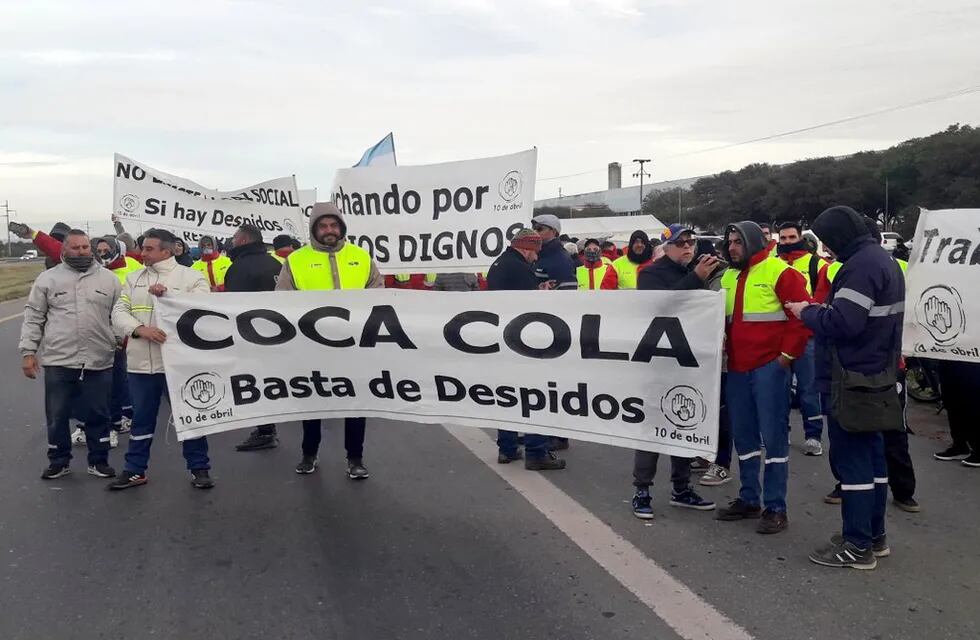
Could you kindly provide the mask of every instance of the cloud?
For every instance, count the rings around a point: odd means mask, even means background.
[[[51,49],[47,50],[24,51],[18,54],[19,58],[32,63],[64,66],[81,65],[91,65],[100,63],[123,62],[172,62],[178,59],[176,52],[164,50],[156,51],[91,51],[72,49]]]

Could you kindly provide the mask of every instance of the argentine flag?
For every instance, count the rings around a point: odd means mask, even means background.
[[[394,146],[393,133],[390,133],[379,142],[366,150],[358,162],[354,167],[380,166],[397,166]]]

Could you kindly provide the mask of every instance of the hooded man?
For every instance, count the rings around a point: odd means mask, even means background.
[[[33,285],[26,304],[19,346],[22,357],[22,369],[26,377],[34,379],[43,365],[49,465],[40,476],[44,479],[56,479],[68,473],[71,454],[69,419],[74,411],[83,421],[88,449],[88,473],[105,479],[117,474],[108,464],[110,418],[109,405],[112,383],[112,367],[116,344],[110,321],[112,310],[120,295],[121,287],[118,279],[94,260],[89,239],[82,230],[69,230],[63,238],[61,262],[38,276]]]
[[[584,245],[582,255],[582,265],[576,269],[576,273],[579,290],[594,290],[598,289],[613,290],[618,289],[618,277],[610,262],[604,260],[600,242],[596,239],[587,239]]]
[[[216,239],[211,236],[204,236],[199,240],[200,258],[191,267],[203,274],[208,282],[212,292],[223,291],[226,274],[232,263],[231,259],[222,253]]]
[[[727,356],[726,399],[735,447],[739,457],[740,492],[738,498],[718,512],[717,519],[727,521],[761,518],[756,531],[763,534],[779,533],[787,528],[786,497],[788,474],[788,447],[790,380],[790,364],[803,353],[808,334],[801,322],[784,308],[785,303],[809,300],[803,276],[780,259],[771,257],[761,228],[754,222],[744,221],[726,227],[724,256],[731,266],[722,277],[722,288],[726,293],[726,348]],[[759,480],[763,448],[765,448],[764,493]]]
[[[888,253],[873,239],[860,215],[849,207],[836,206],[825,211],[813,222],[812,229],[843,265],[834,278],[831,292],[823,306],[807,302],[786,305],[814,334],[816,341],[816,378],[826,416],[833,472],[841,484],[843,528],[841,534],[809,555],[811,561],[825,566],[874,569],[877,558],[888,554],[884,523],[888,486],[883,434],[877,431],[846,431],[831,405],[831,381],[845,371],[852,375],[872,376],[888,371],[895,373],[901,352],[902,325],[904,316],[905,286],[901,269]]]
[[[174,242],[174,257],[178,264],[182,266],[192,267],[195,261],[189,251],[185,242],[182,239],[178,238]]]
[[[653,249],[647,234],[641,230],[636,230],[631,235],[627,253],[613,261],[613,267],[617,274],[619,289],[637,289],[638,273],[652,263]]]
[[[367,251],[346,241],[347,225],[339,209],[331,202],[314,203],[310,218],[310,243],[290,253],[282,267],[275,290],[320,290],[384,288],[384,280],[375,262]],[[347,454],[348,477],[353,480],[368,479],[369,473],[363,463],[363,447],[366,423],[365,418],[350,417],[345,419],[345,446]],[[312,474],[318,466],[318,451],[321,440],[321,420],[303,420],[302,459],[295,469],[297,474]]]

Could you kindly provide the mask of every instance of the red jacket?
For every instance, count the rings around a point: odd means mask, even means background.
[[[821,260],[822,264],[817,273],[817,282],[813,288],[812,301],[818,304],[822,304],[826,299],[830,292],[831,288],[831,283],[827,275],[829,263],[816,255],[813,255],[812,260]],[[779,257],[790,264],[811,252],[803,249],[786,254],[780,255]]]
[[[748,372],[776,360],[782,353],[795,359],[802,354],[810,335],[803,323],[784,308],[787,320],[776,322],[744,322],[743,317],[743,305],[745,284],[749,271],[747,267],[739,272],[732,317],[726,328],[726,349],[728,357],[727,368],[733,372]],[[806,290],[806,282],[803,275],[789,267],[781,273],[774,287],[776,296],[782,303],[808,301],[810,297]],[[770,258],[768,247],[752,256],[749,267]]]
[[[36,231],[32,241],[39,250],[56,263],[60,263],[61,259],[62,246],[62,242],[51,236],[41,231]],[[135,259],[142,264],[142,257],[140,253],[127,251],[126,256]],[[125,265],[125,259],[120,258],[113,264],[118,266],[112,266],[108,268],[117,268]],[[122,259],[122,264],[116,264]],[[93,253],[95,247],[93,245]]]
[[[588,262],[583,259],[582,265],[576,269],[588,269],[590,290],[600,289],[605,290],[614,290],[618,289],[618,274],[611,264],[604,263],[601,259],[593,263]],[[595,283],[595,270],[604,265],[607,267],[601,282]]]

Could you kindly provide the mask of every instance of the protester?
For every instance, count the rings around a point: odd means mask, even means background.
[[[175,252],[174,257],[179,265],[187,267],[192,267],[195,262],[188,250],[184,241],[179,238],[175,238],[174,247]]]
[[[604,240],[601,245],[603,261],[611,264],[620,257],[622,254],[614,242],[608,240]]]
[[[145,485],[151,447],[162,397],[169,399],[161,349],[168,336],[155,325],[154,306],[158,297],[191,293],[205,293],[209,291],[208,283],[197,270],[179,265],[173,257],[175,236],[166,230],[151,229],[144,236],[142,252],[144,268],[127,275],[122,294],[112,311],[112,321],[117,335],[128,336],[127,355],[130,391],[133,399],[134,415],[123,472],[108,488],[119,490]],[[213,487],[214,483],[209,474],[208,444],[205,437],[182,441],[182,451],[195,488],[206,489]]]
[[[632,233],[627,252],[613,261],[613,266],[617,274],[618,289],[636,289],[639,272],[652,263],[653,255],[653,248],[647,235],[643,230],[637,230]]]
[[[522,229],[512,239],[510,245],[494,262],[487,274],[488,290],[493,291],[550,289],[550,283],[540,281],[532,266],[538,259],[538,254],[542,246],[542,237],[533,230]],[[524,434],[524,447],[525,469],[541,471],[565,469],[565,460],[558,458],[551,450],[549,437],[533,434]],[[522,455],[518,447],[518,435],[515,431],[498,430],[498,463],[505,464],[521,459]]]
[[[765,243],[769,250],[770,256],[777,257],[777,239],[773,238],[770,223],[762,222],[758,224],[762,230]]]
[[[822,438],[823,424],[823,414],[815,384],[814,359],[814,342],[812,335],[808,340],[803,354],[792,363],[791,370],[796,379],[796,396],[798,401],[803,424],[805,441],[803,449],[805,456],[823,456]],[[827,276],[827,263],[807,249],[802,232],[802,226],[796,222],[785,222],[779,228],[777,255],[806,279],[807,292],[816,303],[822,303],[829,293],[830,285]]]
[[[613,290],[618,289],[618,277],[615,270],[609,261],[605,260],[602,254],[600,241],[594,239],[587,239],[584,244],[582,265],[575,269],[579,290],[594,290],[598,289]]]
[[[719,266],[719,260],[712,256],[703,256],[692,270],[688,268],[694,257],[696,241],[693,236],[694,230],[679,224],[672,224],[663,233],[661,238],[665,253],[663,257],[641,271],[639,275],[637,288],[641,290],[697,290],[705,288],[705,283]],[[634,453],[633,483],[635,490],[632,500],[632,508],[634,516],[641,519],[652,519],[653,513],[649,489],[655,479],[660,453],[638,450]],[[669,504],[673,506],[701,510],[714,510],[716,503],[703,499],[691,486],[691,458],[671,456],[671,479],[673,487]]]
[[[727,244],[725,257],[731,266],[723,276],[722,286],[726,293],[726,339],[727,361],[726,398],[731,421],[735,448],[739,456],[739,474],[741,482],[739,497],[727,507],[719,510],[717,519],[729,521],[762,517],[756,530],[763,535],[784,531],[788,525],[786,502],[788,467],[789,370],[792,360],[800,356],[806,346],[807,333],[800,321],[782,307],[784,303],[808,300],[803,276],[781,260],[771,257],[761,229],[755,222],[746,221],[727,226],[725,233]],[[764,478],[764,493],[760,491],[759,473],[763,446],[766,450]],[[759,502],[766,504],[764,512]]]
[[[861,216],[849,207],[836,206],[825,211],[813,222],[813,230],[843,264],[834,281],[825,305],[804,303],[786,305],[814,333],[817,343],[817,382],[826,411],[832,470],[841,484],[843,526],[841,535],[833,537],[829,545],[817,549],[808,557],[815,563],[827,566],[874,569],[878,558],[889,554],[885,531],[885,513],[888,480],[882,432],[866,430],[861,424],[876,419],[887,399],[875,396],[873,403],[845,402],[848,407],[831,405],[831,383],[839,384],[845,373],[854,384],[866,389],[883,386],[887,393],[892,390],[900,357],[905,288],[901,269],[871,236]],[[898,407],[899,399],[896,391],[893,404]]]
[[[480,290],[478,274],[459,272],[438,274],[433,283],[432,290],[437,291],[476,291]]]
[[[222,253],[216,239],[210,236],[203,236],[198,243],[200,250],[200,259],[193,263],[192,268],[200,272],[209,284],[211,291],[223,291],[226,273],[231,264],[230,258]]]
[[[44,479],[56,479],[68,473],[72,456],[69,423],[73,410],[82,418],[88,447],[88,474],[104,478],[114,477],[116,472],[108,463],[110,421],[109,400],[112,389],[112,365],[117,343],[110,324],[112,310],[120,295],[120,284],[117,278],[95,261],[89,238],[82,230],[70,229],[63,238],[60,263],[38,276],[31,289],[25,308],[19,347],[22,357],[22,370],[26,377],[35,379],[43,365],[49,465],[40,476]]]
[[[61,261],[62,247],[62,242],[70,228],[66,223],[59,222],[54,225],[49,233],[34,230],[26,225],[19,223],[11,223],[9,228],[19,237],[26,240],[31,240],[35,246],[45,257],[45,269],[51,269]]]
[[[939,360],[938,364],[942,393],[942,401],[946,411],[952,445],[934,454],[935,459],[943,461],[960,461],[963,466],[980,469],[980,423],[977,422],[975,401],[980,395],[980,364],[965,361]]]
[[[550,288],[561,290],[574,290],[578,288],[575,271],[576,265],[560,240],[561,222],[557,216],[546,214],[532,217],[532,230],[542,238],[542,245],[534,266],[539,282],[550,283]]]
[[[289,254],[279,276],[275,290],[321,290],[383,288],[384,282],[377,265],[366,250],[345,240],[347,236],[347,225],[340,211],[333,203],[321,202],[314,204],[310,219],[310,243]],[[368,479],[369,473],[363,462],[363,447],[367,420],[362,417],[347,417],[345,421],[345,442],[348,477],[353,480]],[[318,466],[318,452],[322,436],[320,419],[303,420],[302,459],[295,469],[297,474],[312,474]]]
[[[573,265],[573,267],[578,268],[581,264],[581,260],[579,254],[578,245],[574,242],[567,242],[563,245],[565,250],[571,258]]]
[[[114,213],[111,217],[116,234],[116,238],[124,245],[126,256],[133,259],[138,262],[142,262],[141,253],[141,240],[135,240],[131,234],[126,232],[122,223]]]
[[[269,254],[281,264],[284,263],[289,254],[295,250],[300,248],[301,244],[297,240],[286,234],[281,234],[273,238],[273,251]]]

